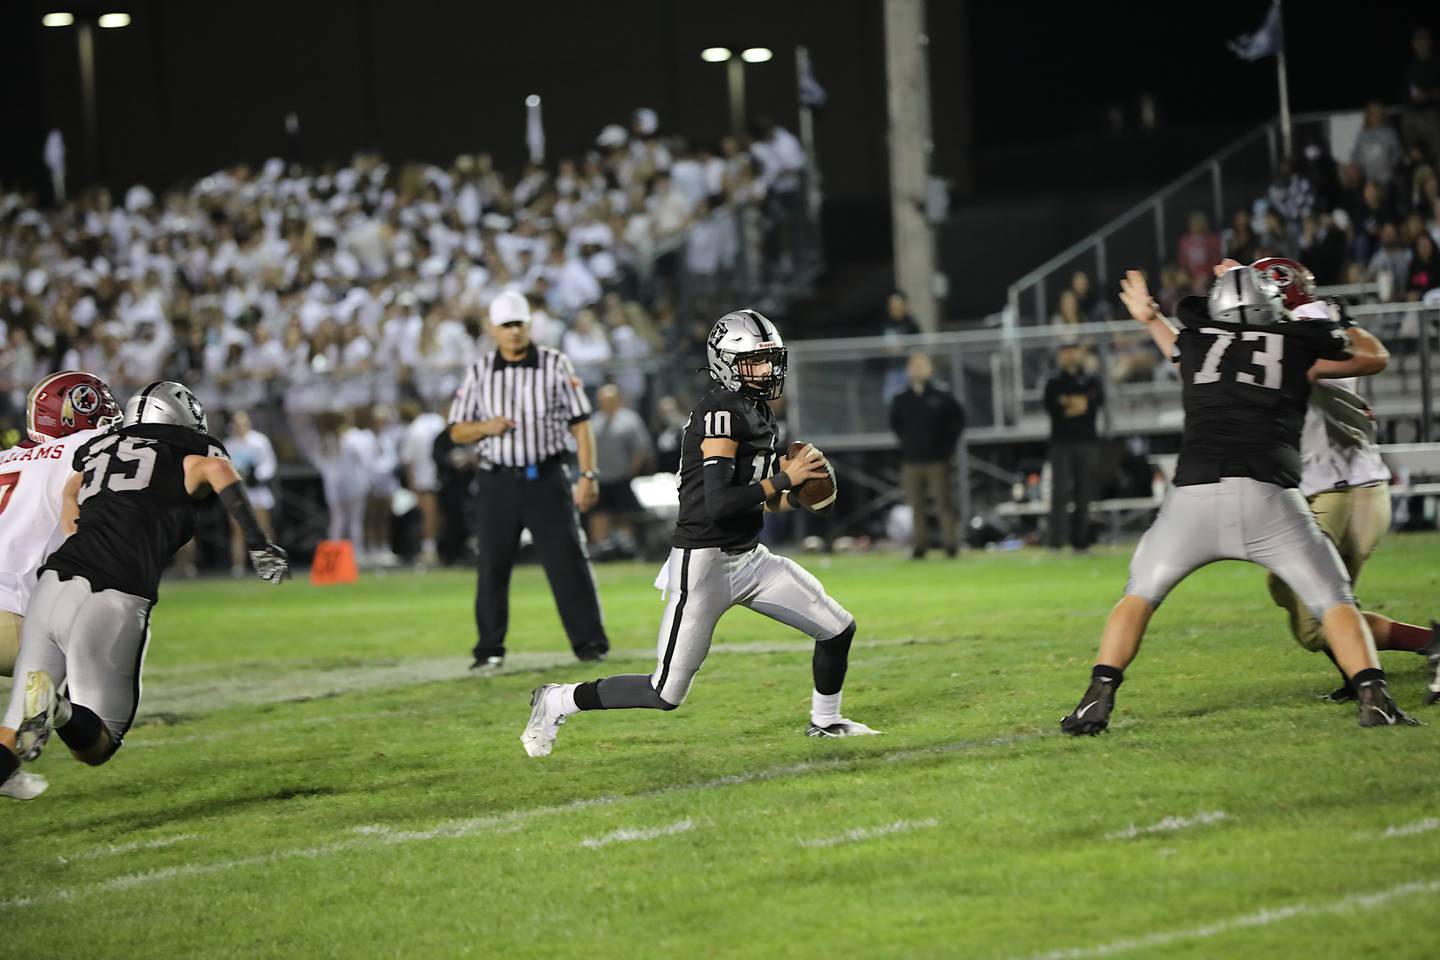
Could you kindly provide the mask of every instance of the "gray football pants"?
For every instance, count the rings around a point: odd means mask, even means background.
[[[675,705],[682,703],[709,651],[714,631],[721,616],[733,606],[744,606],[819,640],[831,639],[845,631],[854,618],[827,594],[818,580],[792,560],[773,554],[762,544],[741,554],[729,554],[718,548],[687,549],[674,547],[655,585],[668,591],[668,601],[658,634],[656,671],[650,676],[653,688],[665,702]]]
[[[1323,534],[1301,492],[1247,478],[1224,478],[1217,483],[1174,487],[1169,491],[1157,519],[1138,544],[1132,559],[1125,593],[1142,597],[1157,607],[1179,582],[1198,568],[1219,560],[1244,560],[1261,565],[1287,583],[1318,620],[1334,605],[1355,602],[1350,578],[1333,543]]]
[[[133,722],[141,693],[141,670],[149,636],[150,601],[112,589],[93,592],[88,580],[78,577],[62,581],[56,573],[47,570],[41,577],[27,607],[9,704],[2,725],[16,730],[23,718],[26,675],[37,670],[49,673],[58,690],[68,679],[68,699],[98,714],[118,745]]]

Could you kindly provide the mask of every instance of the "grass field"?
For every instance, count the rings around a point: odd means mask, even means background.
[[[1076,741],[1059,736],[1057,722],[1083,691],[1101,622],[1123,583],[1128,552],[1103,551],[1087,558],[1026,552],[919,564],[893,557],[805,559],[861,624],[846,689],[846,713],[886,731],[885,737],[823,742],[801,736],[808,713],[810,643],[744,609],[731,612],[683,710],[579,715],[565,726],[551,758],[531,761],[517,743],[534,684],[598,675],[570,660],[542,574],[529,567],[516,574],[510,671],[489,679],[469,677],[470,578],[462,573],[368,577],[350,588],[212,581],[167,584],[155,616],[140,722],[109,767],[83,768],[56,743],[35,766],[53,785],[39,801],[0,807],[0,957],[1100,957],[1433,957],[1440,863],[1440,707],[1423,729],[1359,730],[1351,709],[1315,701],[1335,680],[1328,662],[1293,645],[1255,567],[1216,564],[1185,583],[1162,610],[1119,698],[1118,722],[1107,736]],[[1372,607],[1422,623],[1440,610],[1440,536],[1392,536],[1366,570],[1360,590]],[[650,566],[609,566],[598,571],[614,652],[604,672],[648,672],[660,605]],[[1423,694],[1422,659],[1394,653],[1385,658],[1400,705],[1417,708]]]

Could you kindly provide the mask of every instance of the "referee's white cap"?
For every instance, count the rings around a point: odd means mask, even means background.
[[[489,317],[492,325],[497,326],[518,321],[528,324],[532,321],[529,304],[524,295],[516,291],[502,291],[489,304]]]

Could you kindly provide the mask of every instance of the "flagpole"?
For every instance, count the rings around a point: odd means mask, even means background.
[[[1282,155],[1287,163],[1293,160],[1291,124],[1283,22],[1282,0],[1273,0],[1280,29],[1280,41],[1276,58],[1277,66],[1279,97],[1280,121],[1282,140]]]

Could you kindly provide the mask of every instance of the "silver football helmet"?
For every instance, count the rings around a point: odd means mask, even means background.
[[[123,426],[142,424],[168,424],[181,426],[208,434],[208,423],[204,407],[189,388],[175,381],[156,381],[128,400],[124,409]]]
[[[1283,308],[1283,294],[1278,284],[1259,270],[1243,266],[1231,269],[1215,280],[1208,295],[1208,312],[1213,321],[1257,325],[1268,325],[1282,322],[1287,318]]]
[[[707,368],[711,378],[724,388],[754,399],[771,400],[779,398],[783,392],[787,366],[787,351],[780,334],[773,322],[755,310],[742,309],[727,314],[716,322],[707,339]],[[758,374],[753,368],[768,362],[769,370]]]

